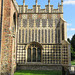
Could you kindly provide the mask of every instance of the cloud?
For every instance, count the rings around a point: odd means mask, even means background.
[[[68,32],[70,30],[71,31],[75,31],[75,28],[67,28]]]
[[[67,26],[71,26],[73,24],[67,23]]]
[[[75,31],[75,28],[70,28],[71,31]]]
[[[69,37],[70,41],[73,35],[71,35],[67,37],[68,39]]]
[[[64,4],[68,4],[66,5],[70,4],[75,5],[75,0],[65,0],[64,3]]]

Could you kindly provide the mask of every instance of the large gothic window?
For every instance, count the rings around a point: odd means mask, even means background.
[[[41,62],[41,49],[36,47],[31,47],[33,48],[28,48],[27,53],[27,62]]]

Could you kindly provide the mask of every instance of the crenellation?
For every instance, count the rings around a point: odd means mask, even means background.
[[[58,13],[62,14],[63,12],[63,5],[58,5],[58,9],[53,9],[53,5],[45,5],[45,9],[41,9],[40,5],[33,5],[33,9],[28,9],[28,5],[19,5],[19,13]],[[23,10],[24,10],[24,11],[23,12]]]

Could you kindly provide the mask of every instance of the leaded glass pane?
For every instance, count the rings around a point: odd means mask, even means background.
[[[27,60],[29,62],[31,62],[31,48],[28,48]]]
[[[37,62],[41,62],[41,49],[39,47],[37,50]]]
[[[36,48],[33,48],[33,62],[36,62]]]

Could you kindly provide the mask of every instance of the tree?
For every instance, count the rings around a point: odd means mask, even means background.
[[[71,45],[72,45],[74,52],[75,50],[75,34],[74,34],[71,40]]]
[[[70,41],[69,37],[67,40],[68,40],[68,41],[71,45],[71,59],[74,60],[75,58],[75,33]]]
[[[69,38],[67,39],[70,44],[71,42],[71,40]]]

